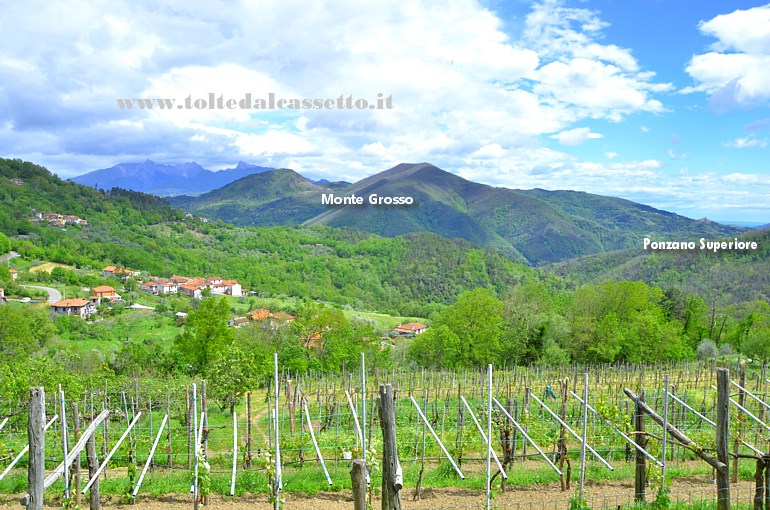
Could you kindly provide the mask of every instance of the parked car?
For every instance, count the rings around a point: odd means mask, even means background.
[[[28,297],[24,297],[19,300],[23,303],[29,303],[31,300],[32,299]]]

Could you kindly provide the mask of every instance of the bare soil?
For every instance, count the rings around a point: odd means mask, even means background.
[[[558,484],[510,487],[507,492],[494,497],[493,503],[503,508],[540,509],[568,509],[570,497],[574,496],[574,490],[562,492]],[[412,487],[401,491],[402,509],[409,510],[483,509],[485,501],[485,492],[454,488],[440,489],[423,488],[423,499],[412,502]],[[584,495],[592,508],[616,508],[627,503],[632,499],[633,481],[611,481],[599,483],[587,483]],[[311,498],[290,494],[284,494],[285,501],[282,508],[289,510],[352,510],[353,506],[350,491],[320,493]],[[102,502],[101,508],[107,510],[126,510],[137,509],[160,510],[177,510],[193,508],[191,495],[182,494],[158,497],[140,496],[134,506],[120,504],[113,499]],[[692,476],[673,480],[670,485],[672,499],[695,500],[714,497],[716,489],[707,476]],[[265,494],[241,496],[234,498],[212,495],[208,506],[202,508],[235,510],[246,509],[272,509]],[[749,503],[753,488],[751,482],[740,482],[733,489],[733,499]],[[21,508],[18,502],[19,495],[0,495],[0,508]],[[44,508],[62,508],[60,503],[49,501]],[[373,508],[380,508],[380,501],[376,496],[373,500]],[[655,495],[651,488],[646,496],[649,502]],[[88,499],[84,498],[80,508],[88,508]]]

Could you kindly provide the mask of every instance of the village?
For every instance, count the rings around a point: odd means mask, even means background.
[[[238,281],[225,279],[217,276],[209,277],[174,275],[168,278],[153,276],[142,277],[142,271],[108,264],[100,270],[102,278],[116,280],[124,285],[130,278],[138,285],[139,295],[164,296],[178,296],[200,301],[205,297],[225,296],[243,298],[249,295]],[[92,288],[81,288],[82,293],[88,297],[72,297],[58,300],[48,303],[53,315],[77,316],[83,319],[95,318],[100,312],[116,304],[125,304],[125,300],[116,287],[109,285],[99,285]],[[228,319],[228,325],[235,328],[241,328],[249,324],[257,323],[273,328],[290,323],[298,316],[282,311],[275,311],[265,308],[257,308]],[[425,333],[427,325],[413,321],[396,325],[381,340],[383,344],[391,343],[398,338],[409,338]],[[126,308],[138,311],[154,311],[155,307],[134,303]],[[305,338],[307,347],[317,347],[320,339],[320,335],[316,338]],[[178,321],[183,321],[187,316],[187,312],[177,312],[175,316]],[[10,272],[14,281],[18,280],[19,274],[17,270],[11,268]],[[4,289],[0,287],[0,302],[7,302]],[[30,298],[22,298],[21,302],[29,302]]]

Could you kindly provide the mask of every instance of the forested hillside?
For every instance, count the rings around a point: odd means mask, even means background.
[[[37,165],[16,160],[0,160],[0,228],[12,241],[14,249],[24,257],[63,263],[80,267],[100,268],[107,264],[135,268],[160,277],[178,274],[218,275],[236,279],[247,289],[266,295],[300,296],[358,308],[412,315],[425,316],[451,302],[463,291],[483,286],[502,291],[515,282],[534,277],[534,270],[515,263],[503,256],[477,248],[463,240],[448,240],[434,234],[415,234],[389,239],[355,230],[313,227],[239,228],[219,222],[205,222],[173,209],[162,199],[141,193],[115,189],[103,192],[62,180]],[[34,212],[76,215],[88,221],[88,226],[75,225],[57,229],[43,222],[32,222]],[[10,179],[22,179],[22,184],[14,184]]]
[[[555,274],[567,277],[579,284],[611,280],[641,280],[664,288],[675,287],[685,292],[698,294],[708,300],[714,300],[724,304],[755,300],[770,300],[770,228],[749,231],[739,238],[744,241],[757,243],[757,250],[712,252],[698,249],[689,251],[657,252],[630,250],[592,256],[565,262],[549,267]]]

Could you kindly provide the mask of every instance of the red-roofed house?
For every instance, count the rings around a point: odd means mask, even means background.
[[[242,286],[235,280],[223,280],[222,283],[225,287],[225,293],[232,296],[241,297],[242,295]]]
[[[13,280],[17,280],[18,278],[18,271],[14,269],[10,269],[10,274]]]
[[[109,286],[97,286],[92,289],[93,294],[90,298],[91,302],[92,302],[98,306],[102,304],[102,300],[109,301],[109,302],[116,301],[120,301],[122,298],[117,293],[115,289]]]
[[[185,296],[195,299],[202,299],[202,293],[201,289],[198,285],[186,283],[179,285],[178,290],[179,288],[179,293]]]
[[[55,313],[63,315],[78,315],[83,318],[85,318],[95,312],[92,304],[87,300],[80,298],[74,298],[72,299],[67,299],[50,304],[51,310]]]
[[[419,323],[408,323],[397,326],[392,332],[390,336],[405,336],[409,337],[421,334],[426,330],[427,326]]]

